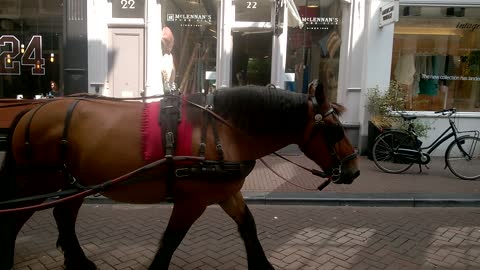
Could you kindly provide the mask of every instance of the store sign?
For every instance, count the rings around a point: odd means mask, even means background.
[[[171,14],[167,14],[167,22],[179,22],[187,26],[197,26],[201,25],[210,24],[212,23],[212,15],[206,14],[175,14],[169,13]]]
[[[303,22],[308,25],[338,25],[340,19],[337,17],[303,17],[301,18],[302,22]]]
[[[380,7],[380,12],[379,27],[382,27],[399,21],[399,3],[398,1],[394,1],[386,4]]]
[[[476,31],[480,31],[480,24],[474,23],[466,23],[458,22],[456,26],[457,29],[462,29],[466,31],[472,31],[470,32]]]
[[[45,75],[45,58],[42,57],[42,36],[38,35],[33,35],[26,47],[20,43],[19,39],[13,35],[2,35],[0,38],[0,75],[21,75],[21,66],[31,66],[31,75]]]
[[[112,14],[113,18],[144,18],[144,10],[145,10],[144,6],[145,0],[112,0]]]

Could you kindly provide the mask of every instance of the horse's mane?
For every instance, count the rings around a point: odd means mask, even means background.
[[[279,133],[291,133],[303,128],[307,121],[308,105],[308,95],[292,92],[285,90],[259,86],[240,86],[231,88],[222,88],[215,91],[214,98],[214,105],[213,110],[228,121],[233,125],[251,135],[265,135]],[[192,97],[191,100],[198,100],[198,97]]]
[[[342,105],[338,103],[334,102],[332,102],[331,105],[332,107],[339,116],[341,116],[346,110],[346,108]]]

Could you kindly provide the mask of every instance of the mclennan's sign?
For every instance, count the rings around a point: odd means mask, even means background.
[[[399,2],[397,1],[392,1],[380,7],[379,27],[382,27],[389,24],[393,23],[398,22],[399,18]]]

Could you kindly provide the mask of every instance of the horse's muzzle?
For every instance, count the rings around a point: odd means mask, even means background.
[[[348,168],[343,170],[338,181],[334,183],[341,184],[351,184],[360,174],[360,170],[359,170],[356,168]]]

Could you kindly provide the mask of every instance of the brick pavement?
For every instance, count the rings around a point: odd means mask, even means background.
[[[401,174],[392,174],[384,173],[377,169],[372,161],[368,160],[366,156],[361,156],[359,162],[361,174],[351,185],[338,185],[332,184],[323,190],[322,193],[375,194],[403,194],[407,193],[414,194],[471,194],[480,195],[480,180],[476,181],[472,181],[462,180],[453,175],[444,165],[443,157],[434,157],[429,165],[430,169],[423,168],[423,172],[419,173],[418,165],[414,165],[408,171]],[[290,180],[291,183],[287,183],[276,176],[264,166],[261,162],[257,162],[256,167],[248,177],[242,191],[247,192],[318,192],[316,188],[322,180],[308,172],[272,155],[265,157],[265,160],[280,174]],[[286,157],[305,166],[318,168],[315,164],[303,155],[292,155]]]
[[[480,210],[476,208],[396,207],[343,207],[250,205],[252,212],[256,220],[259,237],[269,259],[277,269],[358,269],[409,269],[447,269],[451,270],[470,269],[480,269]],[[99,269],[146,269],[153,257],[171,209],[171,205],[166,205],[86,204],[81,208],[77,230],[80,241],[88,257],[96,263]],[[211,206],[192,227],[173,257],[170,269],[246,269],[246,254],[235,224],[218,206]],[[56,231],[51,211],[46,210],[36,213],[23,229],[18,237],[15,258],[15,270],[62,269],[63,257],[55,247]]]

